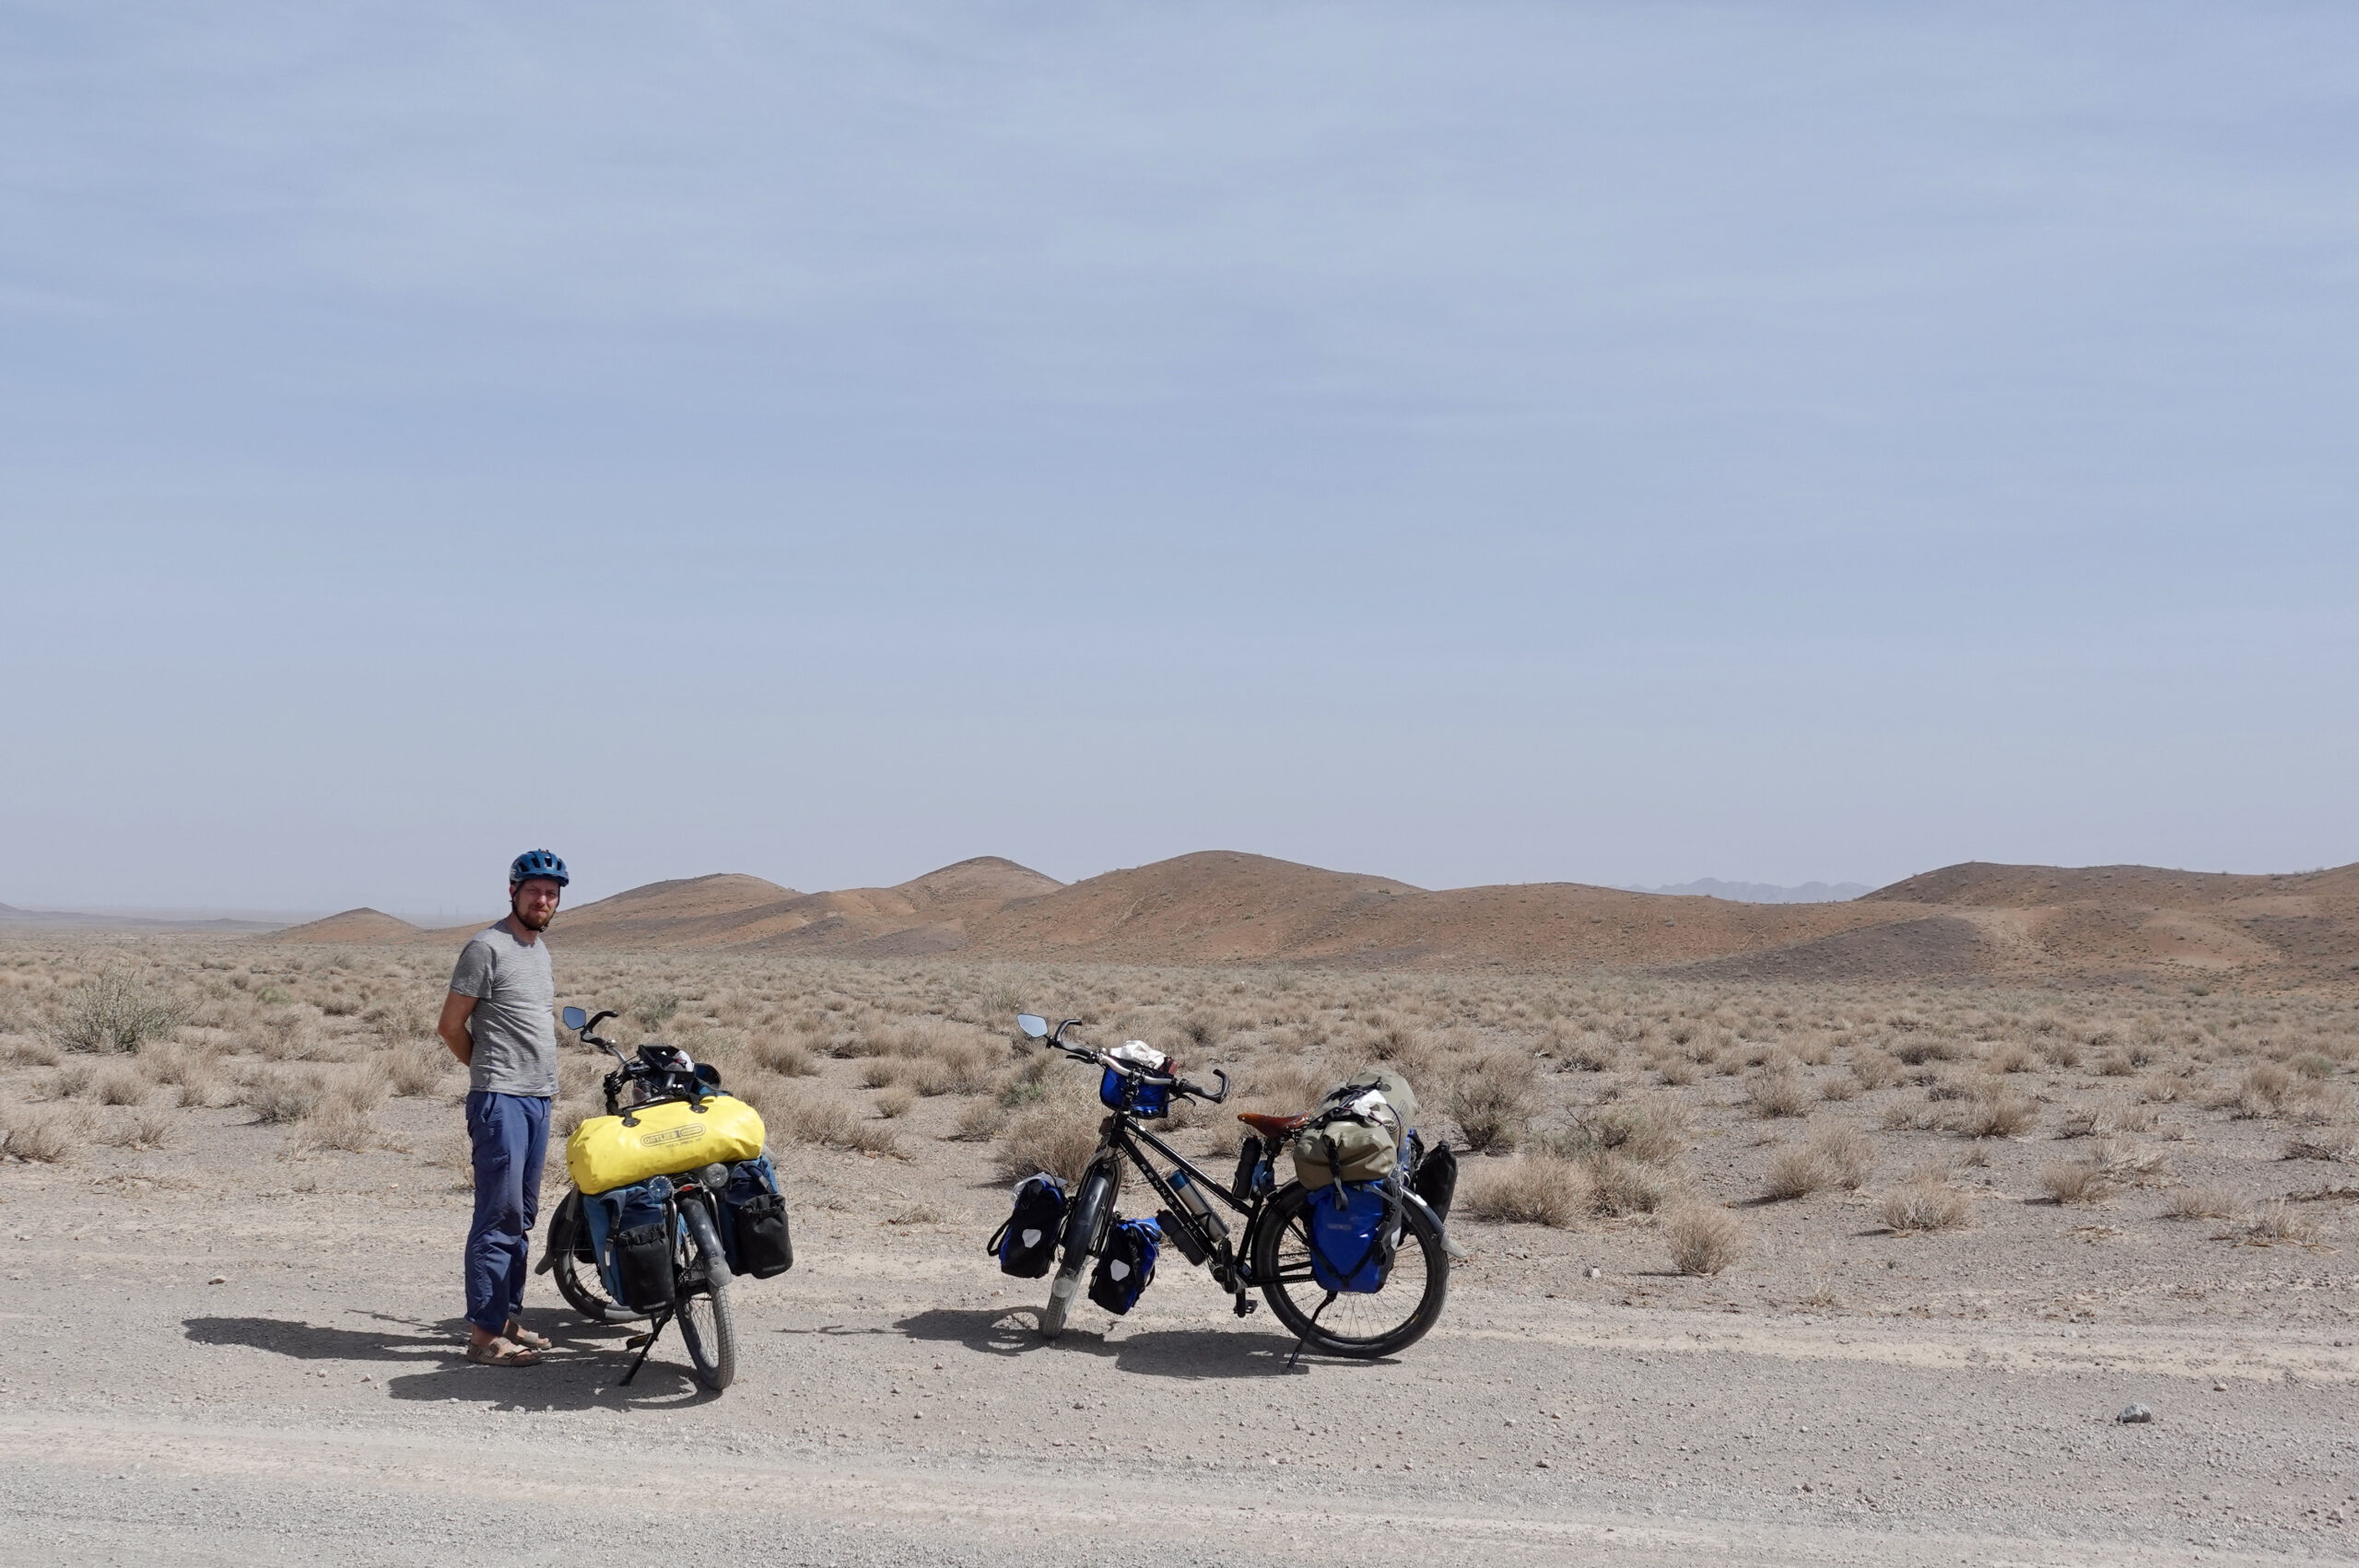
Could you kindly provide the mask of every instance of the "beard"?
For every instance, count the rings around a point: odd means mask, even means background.
[[[547,930],[555,911],[537,916],[527,911],[520,901],[511,899],[511,916],[519,924],[536,932]]]

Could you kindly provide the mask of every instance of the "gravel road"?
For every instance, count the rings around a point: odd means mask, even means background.
[[[1553,1293],[1536,1268],[1467,1267],[1440,1328],[1393,1363],[1285,1363],[1292,1343],[1263,1313],[1244,1320],[1176,1258],[1128,1321],[1086,1307],[1057,1345],[1029,1332],[1038,1284],[1003,1280],[980,1255],[980,1211],[895,1225],[840,1198],[799,1211],[795,1271],[740,1288],[742,1381],[719,1398],[698,1394],[672,1340],[628,1389],[617,1330],[582,1327],[539,1281],[534,1319],[560,1341],[549,1365],[497,1371],[461,1361],[452,1278],[466,1199],[440,1180],[406,1191],[250,1191],[196,1177],[109,1177],[0,1165],[0,1232],[11,1239],[0,1304],[12,1332],[0,1379],[0,1562],[512,1563],[580,1560],[787,1563],[1332,1563],[1340,1554],[1509,1563],[2170,1563],[2346,1560],[2359,1550],[2359,1357],[2340,1328],[2208,1321],[2096,1328],[1860,1313],[1697,1311]],[[2154,1407],[2152,1425],[2113,1421],[2133,1400]],[[1493,1256],[1512,1232],[1466,1229]]]

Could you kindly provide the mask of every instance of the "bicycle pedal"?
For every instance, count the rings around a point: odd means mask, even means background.
[[[1235,1315],[1240,1318],[1250,1316],[1258,1309],[1260,1303],[1240,1294],[1235,1301]]]
[[[638,1350],[651,1344],[656,1339],[655,1333],[649,1332],[630,1336],[625,1342],[624,1349],[628,1350]]]

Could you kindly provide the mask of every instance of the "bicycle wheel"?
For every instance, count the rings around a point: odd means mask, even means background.
[[[620,1324],[646,1317],[646,1314],[637,1312],[607,1297],[590,1247],[588,1228],[580,1216],[581,1197],[578,1191],[569,1192],[550,1219],[551,1235],[561,1235],[569,1230],[574,1238],[573,1245],[557,1253],[550,1260],[550,1270],[562,1297],[582,1316],[596,1323]],[[564,1211],[569,1207],[575,1211],[569,1215]]]
[[[680,1263],[681,1293],[676,1299],[676,1316],[698,1383],[713,1392],[723,1390],[734,1381],[736,1369],[736,1345],[727,1266],[711,1213],[700,1198],[683,1201],[679,1208],[684,1224]]]
[[[1093,1161],[1082,1178],[1067,1224],[1062,1263],[1052,1280],[1050,1299],[1040,1316],[1040,1330],[1045,1338],[1055,1339],[1062,1332],[1070,1306],[1082,1292],[1082,1280],[1098,1246],[1113,1208],[1119,1175],[1111,1161]]]
[[[1291,1183],[1273,1196],[1259,1221],[1251,1242],[1254,1276],[1275,1316],[1309,1347],[1332,1354],[1366,1359],[1391,1355],[1417,1341],[1437,1321],[1447,1294],[1449,1264],[1440,1232],[1419,1205],[1404,1204],[1404,1227],[1393,1265],[1381,1290],[1371,1293],[1332,1293],[1317,1284],[1312,1275],[1307,1213],[1309,1191]]]

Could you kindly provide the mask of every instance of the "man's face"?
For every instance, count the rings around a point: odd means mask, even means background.
[[[553,878],[528,878],[511,888],[511,907],[514,917],[522,925],[536,931],[546,930],[558,907],[561,886]]]

